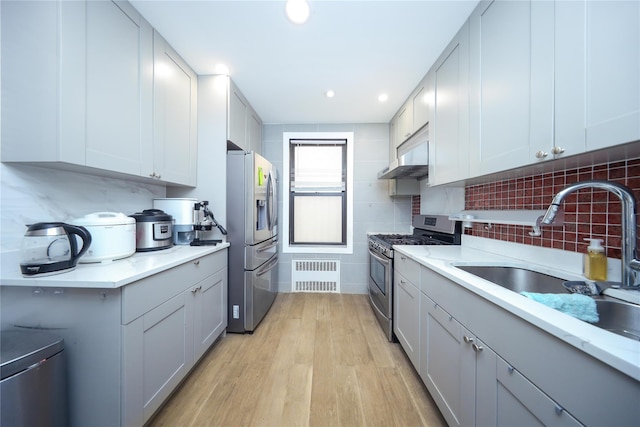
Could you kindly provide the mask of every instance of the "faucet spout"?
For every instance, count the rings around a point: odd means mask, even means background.
[[[636,287],[640,286],[639,280],[640,274],[640,260],[637,259],[636,220],[636,201],[632,192],[628,187],[614,182],[598,180],[591,180],[573,184],[563,189],[556,194],[541,221],[544,224],[552,224],[563,200],[570,194],[581,189],[590,188],[600,189],[608,191],[614,194],[620,199],[622,206],[622,219],[621,224],[622,240],[622,270],[621,274],[622,286],[626,288]]]

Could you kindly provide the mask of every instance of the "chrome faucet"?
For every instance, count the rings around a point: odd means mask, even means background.
[[[640,262],[637,258],[636,221],[636,203],[634,195],[628,187],[613,182],[597,180],[590,180],[576,183],[568,186],[556,194],[541,221],[544,224],[552,224],[559,209],[559,206],[566,196],[580,189],[591,188],[606,190],[616,195],[620,200],[622,204],[622,219],[621,223],[622,241],[622,263],[621,280],[623,288],[628,288],[640,286],[639,280]]]

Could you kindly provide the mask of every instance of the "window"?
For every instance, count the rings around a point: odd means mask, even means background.
[[[352,253],[352,172],[352,133],[332,133],[285,133],[283,139],[285,144],[284,159],[286,173],[283,185],[284,226],[283,233],[283,251],[288,252],[303,252]]]

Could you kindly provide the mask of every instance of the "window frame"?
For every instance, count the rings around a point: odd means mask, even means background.
[[[282,225],[282,247],[283,253],[318,253],[353,254],[353,132],[283,132],[283,172],[282,198],[283,206],[281,219]],[[292,224],[292,209],[290,183],[292,158],[290,158],[292,150],[291,140],[303,140],[326,141],[346,141],[346,191],[343,201],[343,231],[346,235],[345,244],[329,244],[325,243],[311,244],[289,244]]]

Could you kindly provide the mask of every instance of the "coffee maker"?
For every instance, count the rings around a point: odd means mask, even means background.
[[[200,202],[194,198],[157,198],[152,200],[154,209],[160,209],[174,218],[173,231],[174,245],[186,245],[197,246],[214,245],[221,242],[221,239],[208,240],[203,237],[206,233],[212,231],[216,226],[224,236],[228,233],[222,226],[218,224],[213,215],[208,208],[209,201],[204,201]]]
[[[202,239],[201,236],[202,232],[212,231],[214,227],[217,227],[223,235],[227,234],[226,229],[218,223],[208,207],[208,201],[202,201],[194,205],[194,221],[195,239],[189,244],[192,246],[196,246],[215,245],[223,240],[217,239]]]

